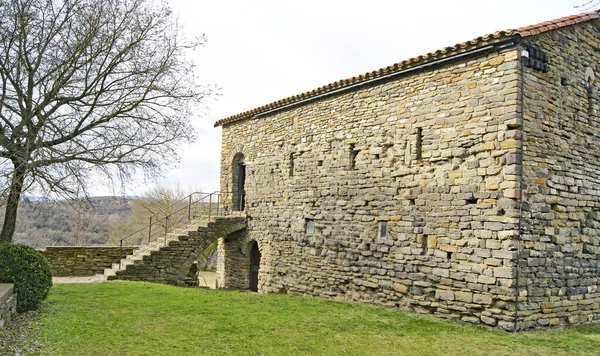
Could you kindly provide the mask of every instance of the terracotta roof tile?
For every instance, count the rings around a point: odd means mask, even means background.
[[[432,52],[402,61],[386,67],[349,78],[340,80],[312,90],[267,104],[217,121],[214,126],[219,126],[241,120],[308,99],[327,93],[395,73],[413,67],[457,54],[463,53],[492,44],[515,38],[531,36],[559,28],[600,18],[600,12],[594,11],[565,17],[519,28],[496,32],[478,37],[472,40],[460,43]]]

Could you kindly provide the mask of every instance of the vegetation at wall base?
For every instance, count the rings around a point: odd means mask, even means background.
[[[14,284],[14,289],[17,296],[17,312],[20,313],[32,310],[37,309],[42,301],[47,297],[52,284],[52,279],[50,266],[44,257],[37,251],[30,247],[22,245],[0,244],[0,283],[10,283]]]
[[[600,343],[600,325],[569,327],[562,330],[546,330],[514,334],[421,315],[360,304],[340,302],[315,298],[273,294],[266,295],[246,292],[182,288],[164,285],[129,282],[112,282],[100,284],[56,285],[52,290],[34,330],[33,334],[40,335],[40,352],[44,355],[321,355],[519,355],[529,354],[576,355],[596,354]]]

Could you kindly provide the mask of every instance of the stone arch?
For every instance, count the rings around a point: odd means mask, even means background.
[[[259,246],[258,247],[261,252],[264,251],[265,245],[263,241],[249,234],[246,234],[240,241],[240,247],[241,251],[244,256],[249,257],[250,255],[250,251],[253,244],[255,243]]]
[[[246,194],[245,190],[246,172],[246,165],[245,156],[242,152],[238,152],[233,155],[231,162],[231,173],[232,195],[232,207],[233,211],[243,211],[245,208],[245,198]]]
[[[252,268],[252,246],[256,245],[261,255],[260,266],[260,271],[257,282],[260,285],[264,284],[266,276],[265,273],[269,255],[268,244],[263,239],[252,237],[252,234],[248,233],[248,229],[235,232],[219,240],[217,266],[217,283],[219,288],[232,288],[249,290],[251,286]],[[259,286],[258,291],[262,291]]]
[[[260,255],[260,260],[258,265],[259,269],[264,268],[266,245],[262,239],[258,239],[251,234],[245,234],[239,241],[240,251],[243,257],[242,262],[248,266],[248,278],[242,288],[257,292],[259,283],[264,277],[258,270],[253,271],[253,264],[257,261],[253,261],[253,248],[255,245]],[[253,282],[253,277],[257,279]]]

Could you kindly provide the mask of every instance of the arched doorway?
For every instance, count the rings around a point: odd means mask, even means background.
[[[258,278],[260,267],[261,254],[259,250],[257,242],[254,242],[251,247],[250,262],[250,290],[256,292],[258,291]]]
[[[245,191],[246,171],[245,156],[241,153],[237,153],[234,157],[232,163],[232,179],[233,197],[232,195],[233,209],[235,211],[243,211],[245,208]]]

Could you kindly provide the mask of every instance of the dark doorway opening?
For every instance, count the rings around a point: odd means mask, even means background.
[[[245,163],[239,163],[238,166],[238,190],[237,188],[238,194],[238,210],[242,212],[245,208],[245,187],[246,171],[246,167]]]
[[[246,177],[246,167],[245,158],[242,153],[237,153],[234,157],[232,163],[232,195],[233,211],[242,211],[245,209],[246,199],[245,185]]]
[[[258,243],[254,242],[251,247],[250,270],[250,290],[256,292],[258,291],[258,277],[260,266],[261,254],[258,247]]]

